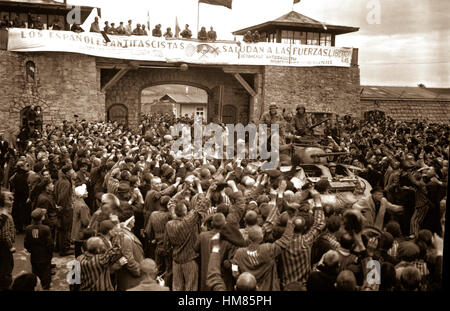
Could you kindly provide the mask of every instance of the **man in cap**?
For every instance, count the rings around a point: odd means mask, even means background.
[[[284,122],[285,122],[284,118],[278,111],[278,107],[277,103],[273,102],[269,105],[269,112],[264,113],[261,119],[261,124],[263,124],[267,125],[268,130],[267,141],[267,150],[269,150],[270,149],[272,132],[271,129],[271,125],[276,123],[279,127],[278,132],[279,130],[278,134],[280,141],[281,142],[282,142],[284,138]]]
[[[61,206],[61,209],[58,216],[59,227],[58,228],[58,243],[57,241],[58,250],[61,256],[65,256],[73,254],[73,250],[70,250],[70,236],[73,219],[73,206],[72,208],[73,190],[72,181],[75,177],[75,173],[71,165],[64,165],[61,170],[60,176],[54,187],[55,201],[56,205]]]
[[[311,125],[309,120],[306,114],[306,110],[305,106],[299,104],[296,108],[296,112],[297,112],[293,119],[293,122],[295,126],[296,134],[300,136],[307,135],[311,133],[311,131],[309,128]]]
[[[53,252],[53,238],[49,227],[42,224],[46,214],[46,209],[36,208],[31,214],[32,224],[27,227],[25,231],[24,246],[27,251],[31,254],[31,258],[32,272],[40,278],[44,290],[49,290],[51,281],[51,263]]]

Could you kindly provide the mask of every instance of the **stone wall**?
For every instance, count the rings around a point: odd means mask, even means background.
[[[81,119],[92,121],[104,120],[105,100],[100,91],[100,72],[96,67],[95,57],[77,54],[65,53],[17,53],[5,51],[0,51],[0,131],[9,131],[18,132],[20,125],[20,111],[25,107],[34,104],[42,107],[44,125],[49,123],[60,124],[64,120],[72,120],[75,113]],[[35,80],[27,79],[26,66],[27,61],[33,61],[35,65]]]
[[[247,123],[249,110],[249,96],[247,92],[231,74],[224,73],[220,68],[199,68],[191,67],[186,71],[158,69],[142,69],[132,70],[126,73],[116,84],[106,91],[106,112],[113,104],[124,104],[128,109],[128,118],[130,127],[135,128],[141,116],[141,93],[145,88],[156,85],[169,84],[184,84],[201,88],[205,90],[208,94],[208,111],[213,112],[211,117],[216,117],[212,103],[217,96],[219,86],[223,85],[223,105],[231,105],[237,107],[237,122]]]
[[[301,104],[305,105],[308,112],[334,112],[340,114],[349,114],[355,117],[358,113],[360,98],[360,71],[358,67],[343,68],[339,67],[295,67],[265,66],[263,77],[263,101],[264,111],[267,111],[271,102],[276,102],[281,110],[284,108],[289,111],[295,112],[295,108],[297,104]]]
[[[414,119],[424,119],[433,122],[439,122],[450,123],[450,101],[412,100],[372,100],[361,98],[361,112],[363,113],[367,111],[378,110],[385,112],[387,116],[391,116],[394,120],[405,121],[410,121]]]

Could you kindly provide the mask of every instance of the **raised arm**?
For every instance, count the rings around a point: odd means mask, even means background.
[[[305,234],[304,238],[305,242],[311,245],[313,244],[315,240],[319,235],[326,225],[325,220],[325,216],[323,210],[322,204],[320,198],[320,194],[315,190],[310,190],[310,192],[314,199],[314,221],[312,226],[310,230]]]

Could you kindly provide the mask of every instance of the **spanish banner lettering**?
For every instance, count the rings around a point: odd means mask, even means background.
[[[144,61],[167,62],[167,63],[180,62],[195,64],[228,65],[268,65],[302,67],[322,66],[351,67],[352,48],[343,48],[327,46],[270,43],[264,42],[247,44],[242,42],[204,42],[195,40],[175,39],[169,39],[145,36],[110,36],[111,42],[106,42],[100,33],[77,33],[65,31],[60,31],[25,29],[9,29],[8,50],[15,52],[41,52],[45,51],[77,53],[100,57]]]

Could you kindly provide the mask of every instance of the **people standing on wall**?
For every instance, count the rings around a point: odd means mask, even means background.
[[[121,22],[120,23],[116,30],[117,30],[117,34],[120,35],[124,35],[126,34],[126,30],[124,26],[124,24],[125,23]]]
[[[133,34],[132,21],[133,20],[129,20],[127,25],[125,27],[125,34],[129,36],[131,36]]]
[[[0,19],[0,29],[3,28],[9,28],[13,26],[12,22],[8,20],[10,19],[9,18],[6,14],[1,21]]]
[[[147,36],[148,36],[148,32],[147,32],[145,24],[142,24],[142,35]]]
[[[253,41],[253,37],[251,31],[246,31],[248,32],[244,35],[243,40],[244,42],[248,43],[252,43]]]
[[[198,36],[197,38],[202,41],[207,41],[208,39],[208,35],[206,31],[206,28],[204,27],[203,26],[199,32],[198,31]]]
[[[152,31],[152,36],[155,37],[161,37],[162,35],[161,28],[161,24],[157,24],[153,30]]]
[[[93,23],[91,23],[90,32],[100,33],[101,32],[99,24],[99,20],[98,17],[95,17],[95,19]]]
[[[169,26],[166,30],[165,34],[164,32],[164,36],[167,40],[167,38],[173,38],[173,34],[170,27]]]
[[[56,18],[55,18],[52,23],[53,24],[49,25],[49,29],[51,26],[51,30],[62,30],[63,27],[61,25],[58,19]]]
[[[185,28],[180,34],[182,38],[190,38],[192,37],[192,33],[190,29],[189,30],[189,25],[187,24],[186,23]]]
[[[111,25],[107,33],[107,34],[112,35],[117,35],[117,31],[115,27],[115,23],[113,23],[115,22],[111,23]]]
[[[44,29],[44,25],[41,20],[41,18],[42,17],[38,16],[37,17],[33,24],[33,29],[42,30]]]
[[[212,42],[215,42],[217,40],[217,36],[216,31],[215,32],[212,26],[210,27],[210,31],[208,31],[208,40]]]
[[[252,41],[253,43],[257,43],[260,42],[261,38],[261,37],[258,31],[255,31],[252,35]]]
[[[109,22],[107,21],[105,21],[105,25],[103,29],[105,33],[106,33],[108,34],[110,30]]]
[[[81,28],[80,24],[76,24],[76,23],[72,25],[71,30],[71,31],[77,33],[81,33],[85,31]]]
[[[144,35],[143,30],[142,32],[141,24],[137,24],[135,29],[133,31],[133,35],[140,36]]]

